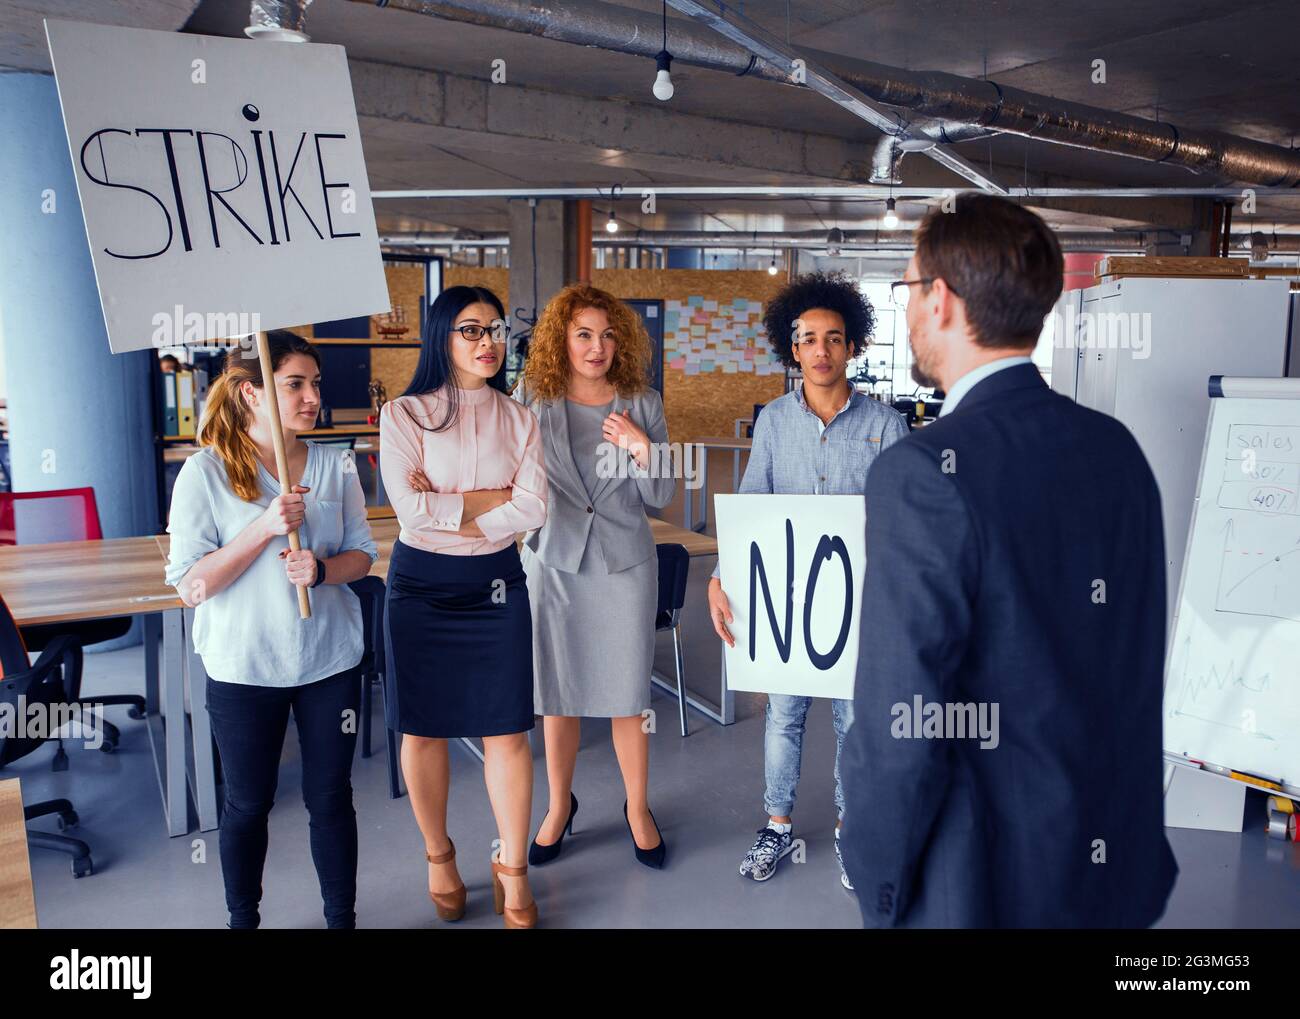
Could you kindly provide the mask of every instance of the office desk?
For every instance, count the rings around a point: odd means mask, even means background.
[[[28,852],[27,835],[19,779],[0,780],[0,929],[37,928],[37,922]]]
[[[154,536],[0,547],[0,589],[18,626],[140,615],[144,624],[146,719],[169,835],[183,835],[189,831],[187,787],[185,685],[186,609],[173,588],[166,586]],[[197,793],[204,785],[195,776],[196,802],[201,821],[215,822],[215,798],[206,802]],[[195,740],[209,737],[206,712],[195,718]],[[191,701],[203,705],[202,690],[196,698],[191,683]]]
[[[708,453],[712,450],[731,450],[733,454],[733,493],[738,492],[740,485],[740,452],[752,449],[753,439],[744,437],[704,437],[687,444],[696,447],[699,464],[700,521],[697,525],[694,521],[694,493],[687,489],[684,494],[684,527],[689,530],[702,531],[707,527],[708,511]]]

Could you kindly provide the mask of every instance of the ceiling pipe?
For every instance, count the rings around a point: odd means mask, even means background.
[[[1229,134],[1155,121],[949,73],[910,71],[839,55],[801,50],[871,100],[923,117],[967,124],[1044,141],[1177,166],[1239,182],[1274,187],[1295,187],[1300,181],[1300,151]],[[654,59],[662,44],[660,16],[592,0],[443,0],[350,0],[465,23]],[[783,69],[774,66],[708,28],[687,22],[674,22],[669,35],[673,62],[798,86]],[[718,16],[733,19],[729,10]]]
[[[822,250],[828,246],[828,232],[820,230],[760,232],[735,232],[680,230],[651,231],[643,230],[633,235],[613,237],[593,235],[593,247],[671,247],[767,250],[789,248]],[[1157,237],[1177,236],[1177,232],[1152,230],[1144,232],[1057,231],[1056,236],[1064,251],[1142,252]],[[500,248],[509,247],[509,236],[503,233],[469,236],[461,231],[390,233],[379,236],[384,247]],[[912,231],[908,228],[889,231],[861,230],[839,230],[834,245],[840,249],[910,250],[914,247]],[[1232,250],[1240,252],[1259,250],[1267,254],[1300,253],[1300,233],[1268,236],[1257,232],[1233,234],[1231,240]]]
[[[244,29],[245,34],[251,39],[296,42],[311,42],[306,32],[306,10],[313,0],[250,0],[249,24]]]
[[[940,144],[950,144],[961,141],[992,136],[1001,133],[981,126],[950,121],[930,120],[919,120],[908,125],[895,134],[884,134],[877,143],[873,153],[871,183],[899,185],[903,183],[898,171],[899,165],[904,155],[909,152],[924,152]]]

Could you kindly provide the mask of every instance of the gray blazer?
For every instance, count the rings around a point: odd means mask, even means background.
[[[566,574],[578,572],[588,541],[597,540],[609,573],[618,572],[638,564],[655,555],[655,545],[646,516],[646,508],[660,509],[672,500],[676,483],[666,455],[659,458],[659,477],[641,471],[627,452],[617,451],[618,476],[601,479],[596,491],[589,497],[573,458],[564,399],[548,400],[531,397],[521,381],[512,398],[530,408],[539,419],[548,481],[547,523],[528,534],[524,542],[547,565]],[[633,422],[645,431],[652,442],[667,450],[668,437],[661,395],[651,387],[630,399],[615,395],[613,411],[627,410]]]

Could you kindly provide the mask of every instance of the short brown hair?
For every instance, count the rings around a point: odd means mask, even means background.
[[[915,233],[917,265],[923,277],[941,278],[962,301],[977,344],[989,348],[1033,346],[1063,288],[1063,257],[1055,235],[1038,215],[1015,203],[993,195],[967,192],[956,198],[952,212],[932,208]]]

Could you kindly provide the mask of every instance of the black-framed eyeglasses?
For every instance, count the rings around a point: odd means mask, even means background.
[[[898,280],[891,283],[891,299],[894,304],[903,308],[907,308],[910,295],[910,286],[915,285],[930,285],[940,277],[924,277],[913,280]],[[960,296],[949,284],[948,289],[956,296]]]
[[[503,323],[485,327],[479,324],[471,323],[452,327],[451,331],[459,333],[463,338],[472,342],[477,342],[489,333],[494,342],[505,343],[508,337],[508,329]]]

